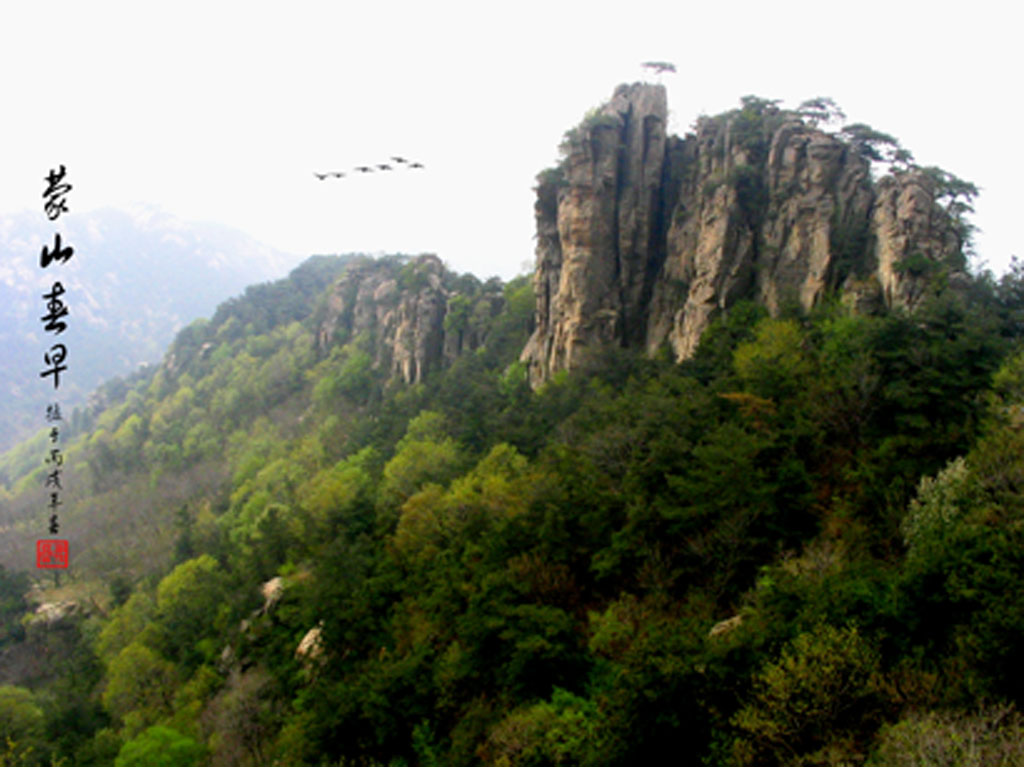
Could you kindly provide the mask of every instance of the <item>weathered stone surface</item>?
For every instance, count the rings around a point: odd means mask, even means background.
[[[609,104],[574,130],[560,171],[545,173],[537,188],[536,314],[535,331],[521,354],[534,386],[579,363],[592,349],[609,344],[644,347],[650,354],[667,344],[678,361],[692,355],[711,320],[741,299],[759,300],[774,315],[790,304],[808,311],[831,291],[851,291],[847,304],[865,312],[883,307],[914,309],[923,294],[931,264],[956,264],[960,246],[946,214],[935,202],[935,193],[925,173],[909,172],[872,183],[870,161],[845,141],[779,112],[752,127],[751,117],[701,118],[694,132],[681,139],[665,135],[666,102],[661,85],[619,86]]]
[[[618,86],[611,100],[568,133],[564,162],[538,179],[536,210],[535,328],[520,356],[535,387],[562,370],[578,366],[595,350],[610,345],[644,348],[650,355],[665,347],[679,361],[693,355],[708,324],[740,300],[758,300],[774,315],[792,306],[808,311],[833,292],[855,311],[914,310],[925,293],[931,274],[944,269],[952,285],[962,256],[956,229],[937,201],[932,177],[921,171],[905,171],[873,182],[869,159],[856,147],[762,101],[716,118],[700,118],[693,133],[682,138],[666,135],[667,105],[663,86],[638,84]],[[352,343],[369,353],[376,368],[412,384],[486,342],[492,320],[505,305],[501,291],[448,274],[436,255],[353,264],[334,286],[317,336],[322,353],[335,343]]]
[[[218,670],[222,673],[228,672],[237,660],[235,652],[231,645],[225,645],[219,656],[217,664]]]
[[[415,278],[425,278],[424,284],[415,286],[401,296],[393,316],[388,318],[393,326],[387,327],[384,337],[393,339],[390,343],[392,358],[391,372],[407,382],[416,383],[422,380],[427,371],[439,367],[443,342],[443,323],[447,302],[447,293],[443,289],[441,281],[443,266],[438,258],[422,258],[416,263]]]
[[[264,599],[264,603],[261,612],[266,614],[273,610],[283,595],[285,585],[284,578],[277,576],[262,584],[261,589],[261,594]]]
[[[761,231],[763,240],[761,264],[758,270],[758,292],[760,300],[775,314],[787,302],[797,302],[804,311],[811,309],[836,282],[838,249],[846,247],[846,233],[863,238],[867,230],[872,200],[869,163],[836,138],[796,123],[789,123],[775,132],[767,165],[767,190],[769,202]]]
[[[878,278],[886,305],[891,308],[914,309],[924,295],[930,264],[956,264],[960,253],[960,244],[947,216],[935,203],[934,184],[920,171],[882,178],[877,185],[877,200],[873,211],[872,224],[876,239],[875,258]]]
[[[29,627],[42,627],[48,629],[53,629],[67,624],[69,619],[82,613],[81,607],[78,602],[68,600],[56,602],[40,604],[26,622]]]
[[[312,628],[304,635],[295,652],[295,656],[308,664],[322,659],[324,654],[324,643],[322,637],[322,620],[320,624]]]
[[[470,297],[460,293],[455,276],[447,272],[439,258],[433,255],[423,255],[411,260],[387,259],[351,265],[334,285],[328,297],[326,314],[318,329],[318,347],[323,353],[340,340],[370,347],[374,366],[409,383],[419,383],[430,372],[450,363],[463,352],[479,348],[486,340],[489,321],[500,312],[504,302],[499,286],[496,293],[469,277],[474,292]]]
[[[721,621],[715,624],[710,630],[708,636],[712,638],[726,634],[731,632],[743,624],[744,617],[741,613],[730,618]]]
[[[34,687],[48,685],[60,677],[61,660],[72,656],[79,640],[79,633],[75,630],[90,614],[103,613],[90,597],[85,601],[66,600],[40,603],[32,612],[21,617],[26,632],[22,638],[9,637],[10,641],[0,651],[0,685],[12,685]],[[36,595],[30,593],[29,599]]]
[[[654,297],[648,319],[647,349],[652,352],[667,341],[678,359],[692,354],[701,333],[716,313],[750,292],[754,279],[755,248],[754,233],[746,220],[737,189],[726,181],[737,168],[747,167],[745,153],[729,143],[727,135],[721,140],[716,125],[708,124],[697,137],[698,153],[703,146],[715,153],[711,158],[697,156],[696,161],[708,169],[708,177],[697,175],[692,185],[680,194],[668,234],[667,256],[653,289]]]
[[[611,102],[575,134],[564,168],[564,178],[540,183],[535,211],[538,231],[537,264],[534,287],[537,298],[536,329],[522,355],[533,380],[543,379],[551,372],[570,367],[585,349],[604,343],[641,343],[645,335],[646,311],[651,285],[650,263],[660,259],[658,230],[660,225],[667,105],[664,87],[638,84],[618,87]]]

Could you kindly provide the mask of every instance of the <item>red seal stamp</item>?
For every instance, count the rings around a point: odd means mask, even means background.
[[[69,560],[68,540],[51,539],[49,540],[37,540],[37,568],[56,569],[67,569]]]

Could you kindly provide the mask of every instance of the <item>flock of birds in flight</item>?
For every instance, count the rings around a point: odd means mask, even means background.
[[[366,165],[357,166],[352,169],[351,173],[369,173],[377,171],[392,171],[396,165],[410,169],[421,169],[425,167],[422,163],[411,161],[401,156],[391,156],[391,161],[395,164],[379,163],[374,166]],[[659,76],[665,73],[676,73],[676,68],[673,63],[661,61],[649,61],[642,63],[642,67],[652,71]],[[325,180],[330,177],[341,178],[346,176],[346,172],[336,171],[329,172],[314,172],[314,176],[321,181]]]
[[[383,171],[389,171],[394,170],[394,165],[387,163],[379,163],[374,166],[364,165],[354,167],[351,172],[368,173],[374,172],[378,170]],[[403,157],[397,156],[393,156],[389,159],[396,165],[404,167],[408,169],[422,169],[426,167],[421,163],[409,160]],[[346,172],[335,171],[322,173],[314,172],[315,177],[322,181],[330,177],[342,178],[346,176]]]

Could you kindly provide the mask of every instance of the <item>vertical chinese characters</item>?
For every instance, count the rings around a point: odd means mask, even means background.
[[[55,402],[46,407],[46,420],[49,427],[49,450],[46,459],[45,489],[49,497],[49,523],[47,529],[50,535],[59,535],[58,509],[61,505],[63,455],[59,444],[60,436],[59,424],[62,420],[60,404]],[[40,318],[44,331],[58,338],[67,328],[68,307],[64,300],[65,288],[60,280],[54,278],[50,290],[42,295],[45,312]],[[73,186],[65,181],[66,168],[61,164],[58,170],[51,170],[44,179],[47,185],[43,194],[45,214],[50,221],[55,221],[68,210],[66,198]],[[37,566],[43,568],[66,568],[68,564],[68,542],[64,540],[38,540],[37,545]],[[66,359],[69,351],[64,343],[56,342],[42,355],[46,366],[39,374],[43,379],[52,376],[54,390],[59,389],[62,373],[68,370]],[[43,245],[40,257],[40,269],[49,269],[55,261],[62,266],[74,256],[74,248],[61,242],[61,233],[55,232],[52,248]]]
[[[44,212],[51,221],[57,220],[62,213],[68,211],[66,197],[72,186],[65,182],[66,168],[62,164],[57,171],[51,170],[45,178],[47,186],[43,194],[44,201]],[[46,302],[47,314],[41,318],[44,323],[44,329],[56,336],[61,334],[68,326],[60,319],[68,314],[68,309],[61,298],[65,291],[61,281],[55,280],[49,293],[42,294]],[[64,363],[67,356],[67,347],[62,343],[55,343],[43,356],[47,368],[40,373],[41,378],[52,375],[55,390],[59,388],[60,374],[69,368]],[[43,245],[40,258],[40,268],[47,269],[55,260],[64,265],[74,254],[74,248],[62,244],[60,233],[55,233],[53,249]]]
[[[66,173],[65,165],[61,165],[58,171],[51,170],[46,178],[47,187],[43,194],[44,200],[44,210],[49,220],[54,221],[63,213],[68,212],[66,196],[73,187],[64,181]],[[57,242],[59,250],[59,235],[57,235]]]
[[[59,497],[62,488],[61,481],[61,468],[63,464],[63,456],[60,449],[57,445],[59,438],[59,429],[56,423],[61,420],[59,402],[47,406],[46,419],[51,425],[49,436],[51,445],[48,456],[45,460],[49,467],[46,477],[45,484],[50,496],[50,510],[49,533],[55,536],[59,531],[57,508],[61,503]]]

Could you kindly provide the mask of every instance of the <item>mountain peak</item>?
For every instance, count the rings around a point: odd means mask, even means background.
[[[894,139],[864,126],[852,126],[837,134],[823,132],[807,114],[780,109],[775,102],[746,96],[740,109],[712,118],[702,118],[686,137],[666,136],[667,102],[663,86],[636,83],[616,87],[612,99],[565,134],[562,164],[539,175],[536,206],[537,238],[535,285],[537,303],[535,330],[522,354],[534,386],[577,363],[596,347],[609,344],[642,347],[651,353],[667,343],[678,361],[692,356],[709,322],[740,300],[756,300],[775,314],[792,303],[807,311],[831,292],[845,291],[861,309],[914,308],[925,293],[929,273],[963,267],[962,243],[953,217],[936,203],[938,192],[928,173],[904,162],[910,155],[900,150],[888,176],[872,180],[872,161],[880,160],[879,144],[899,148]]]

